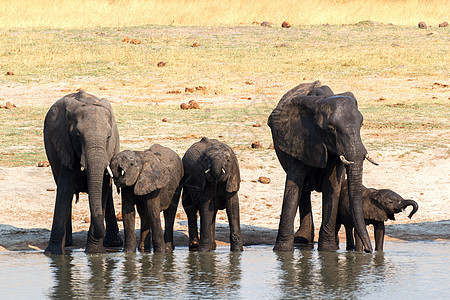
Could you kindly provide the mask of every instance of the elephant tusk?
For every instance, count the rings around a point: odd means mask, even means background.
[[[121,170],[121,174],[119,175],[124,176],[125,172],[124,170]]]
[[[81,166],[80,169],[82,172],[85,170],[84,166]]]
[[[205,174],[209,173],[211,169],[210,168],[206,170],[205,173]]]
[[[353,165],[354,163],[355,162],[349,161],[343,156],[345,155],[340,155],[339,157],[343,164],[346,165]]]
[[[106,168],[109,174],[112,178],[114,177],[111,169],[109,165],[108,164],[107,168]]]
[[[368,154],[366,154],[365,159],[366,159],[371,163],[378,166],[379,164],[373,160],[372,159]]]
[[[222,173],[225,174],[226,172],[224,168],[222,168]]]

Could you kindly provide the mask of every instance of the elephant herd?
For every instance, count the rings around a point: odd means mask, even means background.
[[[231,251],[243,251],[238,192],[241,180],[237,157],[229,146],[217,140],[204,137],[189,148],[182,159],[171,149],[155,144],[145,151],[120,151],[118,130],[111,106],[107,99],[100,99],[83,91],[65,96],[50,107],[44,122],[44,137],[45,149],[57,187],[52,230],[45,254],[63,254],[66,246],[72,245],[72,232],[71,215],[73,194],[77,199],[80,192],[88,193],[91,220],[85,253],[105,253],[105,247],[124,247],[124,252],[147,251],[164,252],[173,250],[173,228],[180,197],[188,219],[189,250],[210,251],[215,249],[215,222],[217,211],[225,209],[229,220]],[[362,184],[363,160],[372,162],[361,140],[360,133],[363,118],[358,109],[357,101],[352,93],[334,94],[330,88],[318,82],[299,84],[283,96],[269,117],[268,124],[271,129],[275,151],[283,169],[287,173],[280,221],[274,251],[292,251],[295,243],[311,243],[315,240],[311,204],[312,190],[322,192],[322,220],[318,243],[318,250],[337,250],[339,242],[337,233],[342,224],[346,228],[347,250],[373,251],[365,224],[374,224],[375,230],[376,250],[383,250],[384,222],[410,205],[414,207],[409,218],[418,210],[418,204],[412,200],[405,200],[391,190],[366,189]],[[112,180],[121,194],[124,242],[120,236],[113,203]],[[135,235],[135,206],[141,218],[140,240],[138,244]],[[294,234],[294,220],[298,209],[300,213],[300,226]],[[160,216],[163,211],[165,228],[163,233]],[[200,215],[200,233],[197,224],[197,215]]]

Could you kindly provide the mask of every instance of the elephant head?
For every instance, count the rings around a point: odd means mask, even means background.
[[[192,170],[192,178],[186,179],[191,182],[194,181],[196,186],[204,189],[207,182],[226,183],[226,191],[230,193],[239,190],[240,180],[239,168],[237,159],[233,151],[229,146],[214,139],[203,137],[198,143],[194,144],[191,151],[199,151],[200,155],[194,165],[194,170]],[[190,157],[188,154],[186,157]]]
[[[148,151],[135,151],[125,150],[114,156],[111,161],[111,167],[113,174],[115,183],[117,187],[130,187],[134,186],[134,194],[140,196],[148,194],[165,186],[171,178],[169,172],[157,155],[151,151],[151,147]]]
[[[365,205],[364,210],[365,218],[378,221],[396,220],[394,214],[398,213],[402,211],[409,206],[412,206],[412,210],[408,216],[410,218],[416,213],[418,209],[418,205],[416,201],[407,199],[407,200],[404,199],[399,195],[391,190],[387,189],[374,189],[370,188],[362,192],[365,199],[370,199],[370,202],[363,204]]]
[[[89,195],[89,203],[91,211],[91,223],[94,229],[93,236],[88,236],[89,240],[93,239],[96,241],[103,238],[105,232],[103,220],[102,201],[102,194],[105,172],[109,167],[109,163],[113,155],[119,152],[119,136],[117,127],[110,103],[107,99],[100,99],[83,91],[67,95],[52,106],[46,117],[44,128],[44,132],[47,154],[52,165],[53,174],[57,183],[60,164],[78,174],[86,174],[87,182],[87,191]],[[78,194],[81,183],[77,183],[73,192]],[[91,250],[87,248],[87,253]]]
[[[372,248],[364,220],[362,200],[362,186],[363,160],[368,157],[366,149],[362,142],[360,135],[360,129],[364,118],[358,109],[357,101],[352,93],[334,94],[329,87],[323,85],[318,81],[312,83],[301,84],[286,93],[270,116],[268,124],[271,128],[275,147],[313,168],[325,168],[328,164],[341,163],[345,165],[347,175],[351,209],[357,232],[362,238],[366,250],[371,252]]]

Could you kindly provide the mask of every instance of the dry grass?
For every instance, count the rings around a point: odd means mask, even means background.
[[[221,1],[217,0],[200,0],[196,1],[180,0],[88,0],[81,1],[63,0],[17,0],[13,1],[1,0],[0,5],[0,28],[76,28],[99,27],[120,27],[139,26],[148,24],[167,25],[188,25],[205,26],[250,24],[254,21],[269,21],[280,26],[285,19],[295,25],[332,24],[350,24],[368,20],[407,26],[417,26],[418,21],[424,21],[433,26],[448,19],[450,4],[448,0],[325,0],[300,1],[292,0],[283,1],[261,0],[244,1],[238,0]]]

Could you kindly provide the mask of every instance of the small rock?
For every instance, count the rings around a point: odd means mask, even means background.
[[[7,75],[9,76],[14,75],[14,72],[10,71],[7,71],[6,74]]]
[[[127,37],[123,39],[122,42],[129,43],[130,42],[130,38],[128,37]]]
[[[10,102],[6,102],[6,106],[5,104],[6,109],[16,108],[16,105]]]
[[[162,122],[168,122],[168,119],[166,118],[164,118],[163,117]]]
[[[190,100],[188,103],[189,105],[189,109],[198,109],[200,108],[198,103],[194,100]]]
[[[422,21],[418,23],[418,28],[422,29],[426,29],[427,27],[426,23]]]
[[[170,94],[178,94],[183,93],[179,90],[170,90],[172,91],[168,91],[165,93]]]
[[[85,223],[90,223],[90,218],[89,217],[85,217],[84,220]]]
[[[448,27],[449,25],[450,24],[446,21],[445,21],[441,23],[440,22],[439,27]]]
[[[198,91],[206,91],[206,87],[204,86],[198,86],[194,88]]]
[[[132,44],[141,44],[141,40],[135,39],[133,39],[129,42]]]
[[[166,62],[160,61],[159,63],[158,61],[157,67],[165,67],[166,66]]]
[[[119,221],[123,221],[122,214],[123,213],[119,212],[116,214],[116,220]]]
[[[48,161],[40,161],[42,162],[38,162],[37,167],[49,167],[50,165]]]
[[[252,127],[261,127],[262,126],[260,122],[258,122],[254,124],[253,123]]]
[[[189,105],[185,103],[182,103],[180,106],[181,109],[185,110],[189,109]]]
[[[283,44],[275,45],[275,48],[288,48],[291,46],[287,43],[281,43]]]
[[[259,177],[258,181],[261,183],[265,184],[269,184],[271,182],[270,178],[262,176],[260,177]]]
[[[257,149],[255,148],[261,148],[263,147],[260,141],[256,141],[251,144],[251,148]]]
[[[195,42],[194,42],[192,46],[193,47],[198,47],[201,45],[199,43]]]
[[[108,90],[108,88],[101,86],[100,85],[99,90]]]
[[[374,101],[378,102],[382,102],[386,100],[386,98],[382,97],[381,97],[378,99]]]
[[[252,25],[260,25],[260,22],[256,21],[254,21],[253,20]]]
[[[185,92],[188,93],[193,93],[194,92],[194,88],[191,88],[185,87]]]
[[[245,84],[248,85],[254,85],[254,83],[250,81],[246,81]]]
[[[47,188],[46,191],[55,191],[55,188]]]
[[[284,21],[281,26],[284,28],[290,28],[292,26],[289,22],[285,21]]]
[[[272,24],[271,23],[267,21],[263,21],[260,25],[263,27],[272,27]]]

